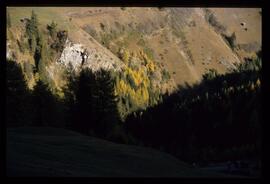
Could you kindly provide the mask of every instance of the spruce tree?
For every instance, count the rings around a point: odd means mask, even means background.
[[[114,83],[109,72],[102,70],[94,73],[89,69],[84,69],[81,73],[77,80],[78,81],[76,86],[73,85],[75,97],[74,109],[73,128],[83,133],[105,138],[113,131],[114,126],[118,123],[119,119],[116,102],[116,97],[114,94]]]
[[[57,28],[56,30],[57,25],[53,20],[52,23],[49,25],[47,25],[47,28],[51,37],[54,39],[56,39],[57,33]]]
[[[32,9],[31,18],[26,27],[26,32],[29,37],[34,36],[37,38],[38,36],[38,20],[37,16],[33,10]]]
[[[36,44],[39,33],[38,28],[38,20],[37,16],[33,10],[32,11],[31,18],[29,22],[27,23],[26,28],[26,34],[28,37],[29,41],[29,45],[31,49],[32,54],[34,52],[36,48],[35,48],[37,44]]]
[[[35,36],[31,35],[29,38],[29,44],[31,53],[35,53],[35,52],[37,48],[37,41]]]
[[[98,103],[97,104],[98,123],[96,124],[98,125],[97,130],[102,136],[108,136],[108,135],[113,129],[119,121],[120,119],[117,108],[117,104],[116,100],[117,98],[114,93],[114,85],[115,83],[111,76],[110,72],[103,70],[99,70],[96,75],[97,77],[97,93],[94,97]]]
[[[33,95],[33,103],[35,107],[34,108],[32,113],[35,115],[33,125],[36,126],[54,126],[55,121],[56,119],[57,111],[56,100],[55,98],[49,89],[48,85],[43,82],[39,79],[34,87],[32,97]]]
[[[76,130],[81,132],[87,134],[95,129],[96,118],[95,111],[95,104],[93,101],[93,93],[95,85],[95,77],[93,73],[88,69],[86,69],[81,71],[80,75],[77,80],[78,82],[77,86],[72,86],[76,88],[74,90],[76,102],[75,100],[75,106],[73,122],[73,126]]]
[[[37,42],[36,42],[37,44],[34,55],[35,65],[36,68],[38,73],[39,73],[40,78],[43,82],[47,82],[46,65],[48,61],[48,55],[47,57],[48,52],[47,50],[47,46],[43,38],[42,32],[38,34]]]
[[[27,84],[22,71],[21,67],[14,61],[7,60],[6,65],[6,116],[7,126],[22,126],[29,123],[30,121],[29,117],[30,113],[28,112],[29,106],[28,102],[29,92],[27,86]]]

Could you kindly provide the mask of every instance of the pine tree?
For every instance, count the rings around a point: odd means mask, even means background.
[[[40,80],[38,80],[33,90],[33,103],[35,106],[32,113],[34,113],[34,120],[33,125],[36,126],[54,126],[56,119],[57,110],[56,101],[55,97],[53,95],[49,89],[48,85],[43,82]]]
[[[54,39],[56,39],[57,33],[57,28],[56,30],[57,25],[53,20],[52,23],[49,25],[47,25],[47,28],[49,31],[50,36]]]
[[[35,68],[36,66],[38,73],[39,71],[40,78],[43,82],[47,82],[46,66],[48,58],[47,55],[48,51],[47,50],[47,44],[46,46],[45,42],[43,38],[43,35],[40,33],[38,36],[36,49],[35,52],[34,56],[35,62]]]
[[[6,65],[6,117],[7,125],[10,126],[22,126],[29,123],[29,115],[27,111],[29,106],[28,102],[29,92],[27,86],[27,84],[22,71],[21,67],[14,61],[7,60]]]
[[[32,11],[31,18],[29,22],[27,23],[26,28],[26,34],[28,37],[29,41],[29,45],[31,49],[32,53],[35,52],[36,47],[37,43],[36,44],[39,33],[38,28],[38,20],[37,16],[33,10]]]
[[[72,126],[75,129],[83,133],[105,138],[110,134],[116,124],[119,120],[118,112],[117,109],[116,98],[114,90],[114,82],[109,72],[102,70],[94,73],[89,69],[84,69],[80,74],[77,80],[77,86],[73,86],[75,100],[74,105],[74,116]]]
[[[112,78],[110,72],[104,70],[100,70],[96,75],[97,75],[97,92],[94,98],[96,98],[97,104],[98,123],[97,131],[103,136],[107,136],[114,127],[119,121],[119,115],[117,109],[117,98],[114,93],[114,86],[115,82]]]
[[[93,101],[93,93],[95,90],[95,77],[93,73],[88,69],[86,69],[81,71],[80,75],[76,80],[78,84],[76,85],[78,86],[72,86],[74,87],[75,99],[74,116],[72,126],[74,129],[83,133],[87,134],[95,129],[96,116],[95,113],[95,104]]]
[[[76,77],[69,71],[67,71],[66,74],[65,74],[68,79],[68,81],[66,85],[63,89],[64,95],[64,102],[66,113],[65,112],[66,118],[66,123],[67,127],[65,128],[73,129],[75,128],[73,122],[75,122],[75,118],[76,118],[74,114],[75,112],[75,106],[76,98],[75,94],[77,94],[76,90],[78,89],[78,82]]]
[[[31,35],[29,39],[29,44],[31,53],[35,53],[37,46],[37,41],[35,36]]]
[[[35,36],[37,39],[38,35],[38,20],[37,16],[33,10],[32,9],[31,18],[28,24],[27,23],[26,32],[29,37],[31,37],[31,35]]]

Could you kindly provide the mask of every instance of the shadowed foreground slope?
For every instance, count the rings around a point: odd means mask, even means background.
[[[96,177],[113,177],[140,176],[165,177],[169,176],[174,177],[221,177],[227,175],[206,172],[192,168],[188,165],[167,154],[152,149],[135,146],[117,144],[99,139],[85,136],[79,134],[71,131],[61,129],[49,128],[10,128],[7,132],[7,176],[73,176]]]

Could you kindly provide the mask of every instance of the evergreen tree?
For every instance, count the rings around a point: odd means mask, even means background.
[[[37,41],[35,36],[31,35],[28,41],[29,41],[29,44],[31,53],[35,53],[37,48]]]
[[[30,123],[29,115],[30,115],[28,110],[29,106],[29,93],[26,82],[23,75],[21,67],[14,61],[7,60],[6,65],[6,77],[7,75],[6,82],[6,115],[7,125],[10,126],[22,126]]]
[[[252,154],[255,155],[260,151],[261,143],[261,102],[260,97],[261,61],[257,60],[251,60],[239,66],[239,68],[231,73],[218,75],[216,71],[212,70],[205,74],[202,82],[193,86],[188,86],[180,88],[173,94],[164,98],[162,103],[148,109],[140,116],[129,115],[124,123],[126,130],[134,136],[145,145],[150,145],[156,148],[164,147],[164,150],[184,160],[189,161],[202,160],[205,155],[205,161],[221,160],[226,157],[226,159],[238,159],[243,156]],[[224,155],[222,154],[231,149],[230,154]],[[245,148],[247,144],[249,148]]]
[[[57,28],[56,30],[57,25],[53,20],[52,23],[49,25],[47,25],[47,28],[51,37],[54,39],[56,39],[57,33]]]
[[[48,78],[47,76],[46,67],[48,60],[48,51],[47,46],[43,38],[43,35],[40,33],[38,36],[37,42],[37,46],[34,54],[35,66],[36,69],[39,74],[40,79],[44,82],[49,84]]]
[[[33,10],[32,11],[31,18],[29,22],[26,25],[26,34],[28,37],[29,45],[32,53],[35,52],[35,48],[37,44],[36,44],[39,33],[38,28],[38,20],[37,16]]]
[[[37,65],[39,73],[40,72],[44,72],[45,68],[45,66],[47,63],[47,56],[48,52],[47,51],[47,47],[43,38],[43,35],[41,34],[40,33],[37,41],[37,58],[36,58],[38,61],[38,65]]]
[[[74,113],[75,117],[73,119],[73,127],[77,130],[83,133],[87,134],[95,129],[96,116],[95,111],[95,104],[93,101],[93,93],[95,90],[95,77],[93,73],[92,73],[90,69],[86,69],[81,71],[80,75],[77,80],[78,85],[76,86],[74,90],[76,102],[75,100],[75,106]]]
[[[36,14],[32,9],[31,18],[27,25],[26,26],[26,32],[28,36],[28,37],[35,36],[37,39],[38,35],[38,19]]]
[[[74,111],[73,128],[83,133],[88,134],[94,135],[100,137],[107,137],[113,131],[114,127],[118,122],[119,120],[116,102],[116,98],[114,94],[114,82],[109,72],[102,70],[94,73],[89,69],[85,69],[81,71],[80,76],[76,80],[78,84],[72,86],[74,93],[74,99],[75,99],[73,111]],[[70,95],[71,103],[72,101],[72,95]]]
[[[76,119],[75,112],[76,114],[75,107],[76,97],[78,86],[78,81],[76,77],[69,71],[67,71],[66,74],[65,74],[68,79],[68,83],[67,84],[64,88],[63,90],[64,94],[64,102],[66,113],[65,112],[66,118],[66,122],[67,128],[71,129],[75,129],[74,123]]]
[[[120,118],[117,109],[117,98],[114,93],[114,87],[115,81],[111,78],[111,73],[102,69],[102,70],[98,71],[96,75],[97,77],[97,93],[92,97],[96,98],[95,100],[97,103],[98,124],[97,131],[103,136],[107,136],[113,129],[119,121]]]
[[[34,118],[33,126],[54,126],[55,123],[57,119],[56,120],[57,111],[56,100],[55,98],[49,89],[48,85],[47,85],[43,82],[39,79],[34,87],[32,94],[33,97],[32,102],[34,106],[33,112],[35,117]]]

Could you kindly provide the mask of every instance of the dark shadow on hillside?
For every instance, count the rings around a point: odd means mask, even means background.
[[[163,100],[159,104],[144,111],[139,111],[129,115],[125,122],[121,122],[116,108],[117,98],[113,94],[113,82],[110,72],[101,71],[94,75],[89,69],[84,71],[77,77],[73,78],[65,91],[65,99],[61,100],[52,94],[44,82],[38,81],[33,90],[28,90],[20,66],[13,61],[7,61],[7,87],[6,118],[8,127],[26,126],[57,127],[66,128],[80,132],[84,134],[102,138],[119,143],[138,145],[155,148],[169,153],[187,162],[195,162],[201,165],[212,162],[219,162],[239,160],[254,160],[257,164],[257,169],[260,168],[262,112],[261,101],[261,60],[251,60],[239,66],[234,72],[224,75],[218,75],[213,69],[205,74],[201,83],[191,86],[179,87],[177,91],[172,94],[163,96]]]
[[[57,97],[53,95],[49,88],[47,84],[39,80],[34,87],[33,90],[29,90],[25,81],[22,71],[21,66],[14,61],[7,61],[6,76],[7,76],[6,99],[6,123],[7,127],[30,126],[43,126],[62,127],[66,126],[64,122],[66,117],[65,116],[66,108],[63,101],[62,101]]]
[[[262,118],[261,95],[261,61],[255,60],[239,66],[234,72],[224,75],[219,75],[213,70],[204,75],[202,82],[193,86],[180,87],[177,91],[169,96],[165,96],[162,103],[154,107],[150,107],[145,111],[137,112],[129,116],[124,125],[126,130],[136,138],[141,145],[148,146],[168,152],[177,157],[190,163],[195,162],[201,165],[212,162],[220,162],[238,160],[253,160],[260,161],[261,149],[261,132]]]

